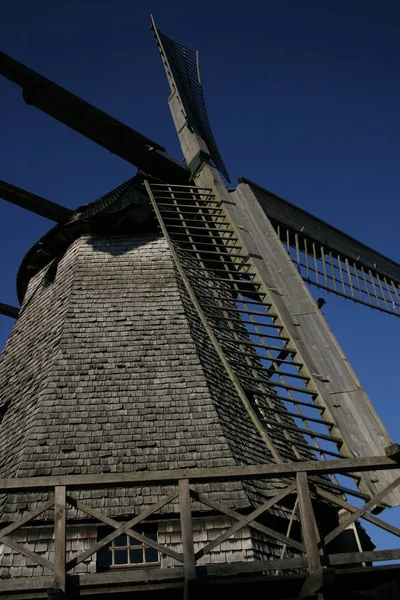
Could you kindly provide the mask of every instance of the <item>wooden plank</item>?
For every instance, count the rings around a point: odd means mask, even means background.
[[[390,549],[388,550],[384,550],[360,552],[344,553],[328,555],[330,565],[336,566],[367,562],[395,560],[400,559],[400,549]]]
[[[189,487],[189,481],[185,479],[180,481],[179,482],[179,495],[180,517],[181,525],[182,545],[184,561],[184,575],[185,579],[184,600],[188,600],[191,595],[191,590],[193,587],[193,583],[196,578],[196,562],[195,560],[192,521],[191,512],[191,501]]]
[[[176,491],[161,499],[158,503],[154,504],[144,511],[137,515],[127,522],[121,525],[121,523],[88,506],[82,502],[68,497],[68,502],[80,510],[106,524],[114,528],[116,530],[100,540],[78,556],[69,561],[66,567],[68,572],[69,571],[120,535],[125,533],[139,540],[153,548],[172,557],[183,563],[183,556],[180,554],[142,535],[131,528],[136,525],[173,500],[178,496],[178,492]]]
[[[357,511],[356,507],[348,503],[338,496],[336,496],[318,487],[315,488],[316,493],[322,497],[347,510],[353,513]],[[361,515],[361,519],[362,518],[387,531],[395,535],[400,537],[400,529],[395,527],[376,517],[369,514],[365,513]]]
[[[214,548],[230,537],[235,533],[256,519],[267,510],[290,494],[294,492],[296,488],[296,483],[293,483],[269,500],[258,507],[248,515],[241,517],[236,523],[223,533],[198,551],[195,555],[196,560],[208,553]]]
[[[33,577],[21,577],[9,579],[0,579],[0,592],[2,593],[7,592],[29,590],[45,590],[49,589],[52,585],[53,581],[52,577],[48,576],[37,576]]]
[[[304,552],[304,547],[301,543],[255,521],[252,521],[249,525],[249,527],[257,530],[276,539],[281,542],[298,550]],[[196,492],[191,492],[192,497],[205,505],[226,515],[236,520],[242,519],[242,514],[223,505],[221,503],[210,500],[203,494],[199,494]]]
[[[99,573],[86,573],[78,575],[80,586],[85,587],[90,587],[95,585],[104,586],[112,584],[148,581],[149,582],[155,582],[165,580],[179,580],[184,578],[184,571],[183,566],[177,566],[172,568],[159,568],[149,567],[145,568],[121,569],[111,570]]]
[[[57,486],[55,489],[55,504],[54,543],[55,556],[54,571],[54,580],[53,585],[54,589],[65,593],[66,567],[66,486]]]
[[[385,456],[334,459],[330,461],[304,461],[293,463],[255,465],[243,466],[183,469],[156,471],[107,474],[95,475],[78,475],[20,478],[0,479],[0,493],[29,491],[33,489],[37,491],[61,485],[65,485],[69,489],[91,489],[122,486],[130,486],[168,484],[175,484],[181,479],[188,479],[192,482],[217,481],[232,481],[245,479],[270,478],[291,476],[301,472],[307,472],[311,475],[319,474],[359,472],[377,470],[400,469],[400,463]]]
[[[36,509],[25,514],[22,518],[6,527],[0,530],[0,540],[5,536],[6,536],[35,518],[53,506],[55,502],[54,497],[44,504],[40,506]]]
[[[296,478],[297,486],[299,509],[303,542],[306,550],[306,554],[308,570],[310,574],[315,574],[321,571],[321,565],[318,544],[318,536],[308,483],[307,473],[298,473]]]

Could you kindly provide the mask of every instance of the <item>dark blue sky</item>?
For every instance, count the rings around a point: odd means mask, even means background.
[[[400,177],[398,165],[400,152],[399,94],[400,2],[393,0],[279,0],[187,3],[170,1],[136,2],[132,0],[84,1],[14,0],[3,5],[0,28],[2,50],[165,146],[170,154],[181,157],[166,101],[169,91],[159,55],[149,28],[149,12],[153,12],[159,28],[186,45],[200,50],[200,62],[211,125],[233,182],[242,174],[399,261]],[[19,88],[5,80],[0,80],[0,178],[73,208],[96,198],[134,174],[133,167],[31,107],[25,106]],[[330,296],[323,311],[394,439],[400,441],[398,319]],[[1,301],[15,304],[15,275],[21,259],[32,244],[52,223],[0,200]],[[12,321],[0,315],[0,345],[5,343]]]

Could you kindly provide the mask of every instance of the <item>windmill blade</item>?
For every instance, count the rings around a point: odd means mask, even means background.
[[[156,27],[153,17],[151,18],[152,27],[165,65],[168,65],[169,73],[169,79],[172,79],[181,101],[189,127],[193,129],[206,144],[208,154],[221,174],[230,182],[229,176],[212,132],[206,108],[203,90],[200,77],[199,62],[199,53],[188,48],[166,36]]]
[[[73,211],[69,209],[35,194],[34,194],[4,181],[0,181],[0,197],[7,201],[58,223],[66,222],[72,216]]]
[[[166,154],[163,147],[100,110],[12,58],[0,52],[0,74],[21,87],[25,101],[46,113],[147,173],[157,178],[176,183],[187,183],[189,171],[186,166]]]
[[[16,307],[3,303],[0,302],[0,314],[7,316],[11,318],[15,318],[16,319],[19,315],[19,309]]]
[[[239,182],[249,185],[275,229],[280,239],[303,278],[309,284],[370,307],[400,317],[400,265],[352,237],[252,182],[240,177]]]

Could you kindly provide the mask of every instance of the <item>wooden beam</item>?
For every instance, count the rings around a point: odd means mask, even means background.
[[[44,512],[53,506],[55,501],[54,498],[52,498],[44,504],[40,506],[34,510],[27,513],[21,518],[19,520],[0,530],[0,540],[14,531],[18,529]]]
[[[9,202],[20,207],[46,218],[59,223],[65,222],[71,218],[73,211],[63,206],[48,200],[44,198],[15,186],[4,181],[0,181],[0,197]]]
[[[358,518],[362,517],[368,510],[372,510],[378,505],[379,505],[384,498],[389,492],[400,484],[400,476],[393,483],[388,486],[383,490],[372,498],[360,508],[355,510],[355,512],[332,531],[324,538],[324,544],[326,545],[330,542],[341,533],[350,525],[355,522]]]
[[[238,181],[249,186],[255,194],[267,216],[276,220],[314,239],[324,245],[343,254],[375,271],[379,272],[395,281],[400,281],[400,265],[394,261],[338,229],[266,189],[241,176]]]
[[[39,564],[51,571],[54,571],[54,565],[46,559],[40,555],[39,555],[17,542],[16,542],[7,536],[2,536],[1,541],[3,544],[13,549],[17,552]]]
[[[391,438],[323,316],[274,229],[253,189],[248,184],[242,183],[228,197],[236,202],[235,206],[227,205],[226,209],[237,228],[247,251],[253,254],[252,263],[268,293],[273,310],[278,316],[285,333],[291,340],[290,347],[296,351],[296,361],[303,363],[302,374],[309,378],[308,389],[316,392],[314,403],[324,409],[322,417],[335,425],[330,433],[344,440],[339,450],[344,457],[359,456],[383,455]],[[373,495],[394,480],[391,473],[366,473],[362,474],[359,484],[361,491]],[[394,490],[386,499],[387,503],[393,506],[400,504],[400,490]]]
[[[3,303],[0,302],[0,314],[12,318],[18,318],[19,314],[19,308]]]
[[[296,477],[299,509],[302,537],[306,552],[307,568],[309,576],[304,583],[297,598],[307,598],[316,593],[321,589],[324,581],[324,577],[321,564],[318,545],[319,539],[319,533],[316,524],[308,482],[307,473],[298,473]]]
[[[316,486],[315,490],[317,494],[335,504],[345,509],[350,512],[355,513],[358,509],[344,500],[338,496],[332,494]],[[395,527],[376,517],[367,513],[363,513],[360,517],[383,529],[395,535],[400,537],[400,529]]]
[[[66,570],[66,486],[57,486],[55,490],[54,543],[55,556],[54,571],[54,577],[53,588],[65,594]]]
[[[225,467],[182,469],[157,471],[87,475],[74,475],[20,478],[0,479],[0,493],[19,492],[52,488],[58,485],[65,485],[70,489],[98,488],[111,487],[128,484],[133,485],[156,485],[162,483],[176,484],[180,479],[188,479],[192,482],[217,481],[228,481],[293,476],[301,472],[306,472],[310,475],[336,473],[363,472],[361,471],[377,470],[400,469],[400,464],[385,456],[342,459],[327,461],[308,461],[291,463]]]
[[[189,486],[189,482],[187,479],[179,480],[179,502],[181,522],[182,549],[184,560],[184,575],[185,579],[184,596],[184,600],[189,600],[195,579],[196,579],[196,564],[194,550],[193,532],[191,510],[191,502]]]
[[[320,558],[318,546],[318,534],[315,522],[315,518],[308,484],[307,473],[298,473],[296,478],[301,526],[303,543],[306,551],[307,565],[309,573],[314,574],[320,572],[322,568]]]
[[[21,87],[25,101],[53,117],[111,152],[133,164],[146,173],[172,183],[188,183],[190,173],[188,168],[182,163],[167,155],[163,147],[71,93],[19,62],[4,53],[0,53],[0,74]]]

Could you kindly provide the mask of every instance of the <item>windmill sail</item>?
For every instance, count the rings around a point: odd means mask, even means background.
[[[220,173],[230,182],[229,176],[212,132],[206,108],[199,67],[199,53],[192,50],[164,35],[161,31],[156,29],[153,19],[152,21],[153,29],[159,43],[159,47],[164,60],[168,65],[185,111],[188,124],[205,142],[210,156]]]
[[[312,285],[371,308],[400,317],[400,265],[339,230],[245,178],[240,178],[242,182],[248,184],[271,222],[278,236],[305,282]]]
[[[191,290],[191,295],[201,320],[218,347],[226,369],[253,422],[258,422],[260,436],[269,448],[273,459],[278,462],[297,459],[310,451],[316,460],[342,456],[349,457],[382,455],[391,443],[390,437],[333,335],[276,234],[269,213],[247,183],[241,183],[235,191],[228,191],[218,171],[207,159],[199,160],[205,149],[210,153],[205,135],[192,119],[188,96],[190,78],[181,60],[180,70],[172,66],[179,48],[184,55],[184,47],[162,35],[152,22],[171,91],[169,103],[182,150],[196,184],[180,193],[174,186],[166,185],[161,194],[149,184],[148,193],[178,268]],[[373,472],[354,476],[361,492],[365,494],[376,493],[392,482],[392,474]],[[230,306],[208,290],[201,290],[202,278],[208,286],[232,285]],[[400,502],[400,495],[395,492],[384,500],[393,506]],[[235,338],[239,326],[246,329],[247,343]],[[204,205],[200,199],[204,190],[210,203]],[[240,252],[246,260],[244,264],[238,265]],[[196,171],[190,167],[197,157]],[[221,252],[226,253],[223,265]]]

